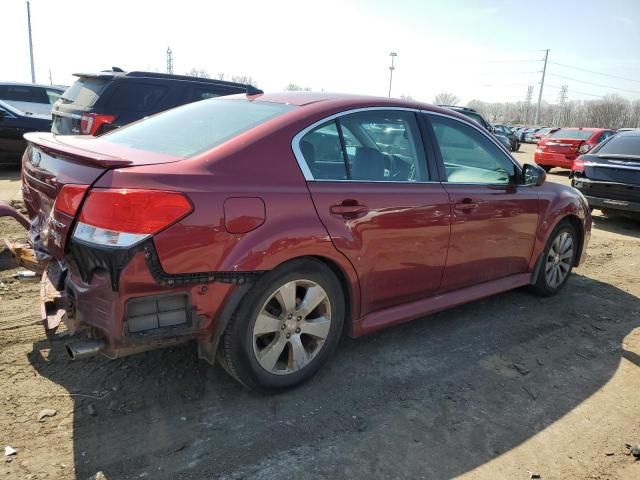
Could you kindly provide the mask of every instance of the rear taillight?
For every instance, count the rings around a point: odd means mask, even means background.
[[[63,186],[55,201],[54,210],[61,212],[70,216],[74,217],[86,192],[89,187],[89,185],[68,184]]]
[[[584,160],[579,157],[573,160],[571,171],[572,169],[572,172],[584,172],[585,166]]]
[[[108,124],[112,123],[115,119],[115,115],[101,114],[90,113],[81,115],[80,130],[82,134],[96,135],[104,124]]]
[[[581,154],[587,153],[593,146],[593,145],[585,143],[579,147],[578,152]]]
[[[193,209],[189,200],[182,193],[150,190],[106,189],[92,189],[89,193],[81,210],[79,221],[74,232],[74,238],[87,242],[101,245],[119,247],[129,247],[166,228],[190,213]]]

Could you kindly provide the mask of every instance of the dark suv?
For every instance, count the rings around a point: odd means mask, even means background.
[[[475,121],[487,130],[493,132],[494,130],[490,123],[485,120],[483,116],[474,109],[467,107],[448,105],[438,105],[441,107],[447,108],[453,110],[466,116],[470,118]]]
[[[195,77],[136,71],[125,72],[115,67],[111,70],[92,74],[84,73],[77,73],[78,80],[70,86],[53,106],[53,119],[51,131],[56,134],[71,135],[84,134],[99,135],[147,116],[181,105],[208,98],[240,93],[259,93],[253,86],[231,82]]]

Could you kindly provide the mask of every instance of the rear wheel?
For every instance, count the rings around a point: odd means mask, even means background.
[[[219,358],[224,368],[242,384],[252,389],[263,390],[277,390],[292,387],[310,378],[325,364],[334,351],[341,335],[345,312],[344,296],[339,282],[333,273],[320,262],[313,260],[295,260],[267,274],[259,280],[243,301],[223,336],[220,347]]]
[[[543,253],[542,262],[534,288],[537,293],[544,296],[550,296],[556,294],[566,284],[573,267],[577,253],[577,233],[575,228],[569,222],[561,222],[554,230]]]
[[[554,167],[550,166],[542,165],[544,166],[541,166],[543,170],[547,173],[549,173],[552,169]]]

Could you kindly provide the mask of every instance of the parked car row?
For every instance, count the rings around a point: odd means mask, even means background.
[[[26,133],[36,131],[49,131],[51,127],[51,110],[52,106],[63,92],[63,88],[52,86],[32,84],[10,83],[0,84],[0,165],[15,165],[26,148],[26,142],[22,136]]]

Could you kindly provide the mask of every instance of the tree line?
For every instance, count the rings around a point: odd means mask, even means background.
[[[558,127],[588,127],[617,129],[625,127],[640,128],[640,100],[632,101],[615,94],[592,100],[574,100],[553,104],[543,101],[540,108],[539,125]],[[517,102],[485,102],[478,99],[469,101],[467,106],[476,110],[492,123],[499,123],[529,125],[534,124],[536,104],[532,102],[521,101]],[[439,104],[457,104],[459,98],[449,93],[442,93],[435,96],[434,103]]]

